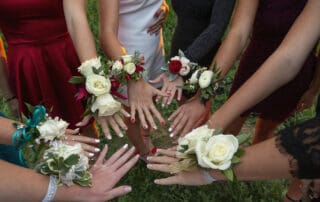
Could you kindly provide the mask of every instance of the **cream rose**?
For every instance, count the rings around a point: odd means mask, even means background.
[[[208,168],[223,170],[224,170],[228,169],[231,165],[231,160],[234,155],[237,151],[239,146],[238,140],[235,136],[231,135],[224,135],[220,134],[222,135],[215,135],[210,138],[209,141],[198,141],[196,146],[195,148],[195,152],[197,157],[198,163],[201,167]]]
[[[171,58],[170,61],[175,60],[179,60],[180,62],[180,57],[179,56],[175,56]]]
[[[106,93],[109,93],[111,87],[111,83],[109,79],[108,79],[103,76],[98,75],[94,74],[90,75],[86,78],[86,90],[90,93],[95,95],[96,96],[102,95]]]
[[[189,81],[190,81],[191,85],[192,84],[198,83],[198,74],[199,70],[196,70],[192,75]]]
[[[125,55],[121,56],[122,59],[124,63],[125,64],[133,62],[132,61],[132,55]]]
[[[131,75],[132,74],[136,71],[136,67],[134,63],[130,62],[131,63],[128,63],[124,65],[124,69],[127,73]]]
[[[53,120],[50,116],[46,121],[37,126],[37,128],[40,134],[36,141],[38,142],[42,139],[46,142],[53,141],[54,139],[58,139],[65,135],[65,131],[67,128],[69,124],[63,120],[56,117]]]
[[[190,67],[187,65],[188,66],[184,66],[180,69],[179,74],[182,76],[186,76],[190,71]]]
[[[112,95],[108,94],[103,94],[105,95],[98,96],[91,108],[91,111],[94,112],[97,110],[99,111],[99,116],[110,116],[114,114],[119,111],[120,111],[121,107],[121,103],[113,99]]]
[[[78,71],[83,75],[87,77],[88,76],[94,74],[93,69],[94,68],[99,69],[101,66],[100,58],[94,58],[89,60],[88,60],[82,63],[80,67],[78,67]]]
[[[201,88],[205,88],[209,86],[211,83],[211,81],[213,76],[213,72],[209,70],[204,71],[200,76],[199,79],[199,85]]]
[[[181,57],[180,60],[181,62],[183,67],[185,67],[189,65],[190,61],[190,60],[185,57]]]
[[[195,147],[198,141],[207,140],[211,137],[214,131],[213,129],[208,128],[207,124],[197,128],[192,131],[185,136],[181,138],[179,138],[178,143],[178,150],[183,149],[184,146],[182,145],[188,145],[188,149],[183,153],[190,154],[191,154],[195,152]]]
[[[112,66],[112,70],[120,72],[123,68],[123,66],[121,62],[119,61],[115,61],[113,65]]]

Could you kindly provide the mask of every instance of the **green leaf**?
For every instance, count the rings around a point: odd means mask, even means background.
[[[250,139],[251,135],[249,134],[241,134],[235,137],[238,139],[239,145],[240,145],[246,142]]]
[[[101,66],[98,68],[92,67],[93,73],[97,74],[101,74],[99,73],[101,72],[105,69]]]
[[[181,57],[185,57],[185,56],[184,52],[180,49],[178,51],[178,55]]]
[[[47,164],[49,169],[51,170],[49,171],[58,172],[59,170],[59,168],[57,162],[53,159],[49,159],[48,161],[47,159]]]
[[[64,160],[64,164],[68,165],[69,166],[75,165],[79,162],[80,158],[80,156],[76,154],[74,154],[70,155],[67,159]]]
[[[235,157],[236,155],[239,159],[245,152],[245,150],[241,148],[239,148],[235,154]]]
[[[81,76],[74,76],[70,78],[69,83],[76,84],[80,84],[85,83],[86,80],[85,77]]]
[[[228,180],[233,181],[234,179],[234,173],[232,169],[233,168],[227,168],[229,169],[225,170],[222,171],[223,175],[225,175]]]
[[[160,70],[168,71],[168,69],[169,71],[168,66],[164,66],[160,68],[162,69]]]
[[[169,80],[172,81],[176,79],[177,75],[173,74],[169,74]]]
[[[238,156],[234,155],[231,160],[232,165],[233,164],[236,164],[240,162],[240,158]]]
[[[34,111],[35,106],[34,108],[34,106],[30,104],[25,102],[25,106],[26,105],[29,112],[33,113]]]

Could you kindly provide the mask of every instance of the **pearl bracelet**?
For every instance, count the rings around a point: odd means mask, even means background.
[[[43,200],[41,201],[44,202],[49,202],[53,201],[54,198],[57,190],[57,178],[55,176],[51,175],[50,174],[50,179],[48,189],[46,194]]]

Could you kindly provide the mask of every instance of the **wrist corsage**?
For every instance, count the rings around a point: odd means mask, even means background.
[[[182,88],[189,93],[196,93],[198,90],[200,94],[200,98],[202,102],[205,102],[210,99],[214,98],[215,95],[220,94],[221,94],[221,88],[219,84],[222,79],[220,77],[220,73],[217,73],[216,69],[214,66],[213,70],[208,70],[208,68],[206,67],[202,67],[198,66],[189,79],[186,80],[183,87]]]
[[[71,78],[69,82],[75,84],[85,84],[85,88],[86,89],[82,88],[77,95],[77,99],[86,99],[86,110],[84,115],[92,114],[95,118],[96,115],[103,116],[110,116],[121,110],[121,103],[114,99],[112,95],[122,98],[118,92],[119,86],[115,85],[115,81],[111,82],[108,74],[109,72],[109,68],[101,64],[100,58],[95,58],[86,61],[78,68],[79,72],[84,76],[75,76]]]
[[[69,186],[75,183],[84,186],[91,186],[91,174],[88,169],[89,167],[89,161],[87,157],[83,155],[83,150],[80,143],[71,146],[62,142],[62,140],[66,139],[66,130],[69,124],[63,120],[57,117],[53,118],[48,116],[44,107],[39,105],[34,107],[29,105],[27,106],[32,114],[30,118],[25,120],[25,124],[22,125],[18,124],[14,124],[17,129],[12,138],[12,143],[19,149],[20,161],[24,162],[23,151],[27,157],[28,166],[35,169],[38,172],[46,175],[55,176],[59,184],[65,184]]]
[[[244,134],[236,136],[224,134],[220,134],[220,130],[216,130],[210,129],[206,124],[194,130],[183,137],[179,138],[178,144],[176,155],[179,161],[171,164],[170,167],[170,173],[177,173],[183,171],[189,171],[199,167],[207,169],[216,169],[221,170],[224,175],[230,180],[232,181],[236,178],[232,169],[232,166],[240,162],[240,157],[244,154],[244,150],[238,147],[249,139],[250,135]]]
[[[189,59],[185,57],[184,53],[180,50],[179,51],[179,55],[171,58],[168,62],[167,66],[162,67],[161,69],[167,73],[170,81],[172,81],[174,80],[179,76],[183,77],[188,75],[197,65],[196,63],[192,63]]]

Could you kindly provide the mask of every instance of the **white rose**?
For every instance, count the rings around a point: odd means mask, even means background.
[[[121,62],[119,61],[115,61],[113,65],[112,66],[112,70],[114,70],[120,72],[123,68],[123,66]]]
[[[136,67],[135,64],[130,62],[130,63],[125,64],[124,68],[127,73],[131,75],[132,74],[136,71]]]
[[[101,66],[100,58],[95,58],[88,60],[82,63],[80,67],[78,67],[78,70],[82,75],[87,76],[94,74],[93,69],[94,68],[99,69]]]
[[[188,66],[184,66],[180,69],[179,74],[182,76],[186,76],[190,71],[190,67],[187,65]]]
[[[48,154],[50,153],[56,155],[65,159],[66,159],[71,155],[73,154],[80,155],[83,151],[82,147],[80,143],[78,143],[74,145],[68,145],[60,141],[54,141],[53,143],[52,141],[51,147],[47,150],[45,151],[44,158],[47,159],[49,158]]]
[[[109,93],[109,92],[111,88],[111,84],[110,80],[106,78],[103,76],[98,75],[94,74],[90,75],[86,78],[86,90],[90,93],[95,95],[96,96],[103,95],[101,94]]]
[[[182,147],[180,146],[188,144],[188,148],[184,153],[190,154],[195,152],[195,147],[198,141],[204,140],[208,140],[212,135],[214,131],[213,129],[208,128],[207,124],[202,126],[197,128],[193,130],[185,136],[181,138],[179,138],[178,142],[179,146],[178,150],[182,148]]]
[[[185,57],[181,57],[180,60],[182,64],[183,67],[189,66],[188,65],[190,62],[190,60]]]
[[[224,170],[228,169],[231,165],[231,160],[234,155],[237,151],[239,146],[238,140],[235,136],[231,135],[226,135],[220,134],[222,135],[216,135],[211,137],[208,142],[204,141],[198,141],[195,149],[198,162],[198,163],[201,167],[208,168],[223,170]]]
[[[199,85],[201,88],[205,88],[209,86],[211,83],[211,81],[213,76],[213,72],[209,70],[204,71],[200,76],[199,79]]]
[[[132,61],[132,55],[125,55],[121,56],[122,59],[124,63],[125,64],[133,62]]]
[[[99,116],[110,116],[119,111],[120,111],[121,107],[121,103],[113,99],[112,95],[108,94],[103,94],[105,95],[98,96],[91,108],[91,111],[94,112],[97,110],[99,111]]]
[[[179,56],[175,56],[171,58],[170,61],[175,60],[176,60],[180,61],[180,57]]]
[[[198,74],[199,70],[196,70],[192,75],[189,81],[190,81],[191,85],[192,84],[198,83]]]
[[[40,134],[36,141],[39,142],[40,139],[42,139],[46,142],[53,141],[54,139],[58,139],[65,135],[65,131],[67,128],[69,124],[63,120],[56,117],[53,120],[50,116],[46,121],[37,126],[37,128]]]

